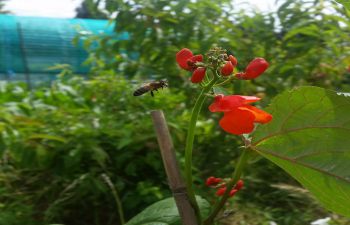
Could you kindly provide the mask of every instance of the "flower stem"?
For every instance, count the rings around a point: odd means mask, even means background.
[[[244,149],[239,159],[231,180],[227,185],[226,191],[222,197],[220,201],[217,201],[213,208],[212,212],[210,214],[207,219],[203,222],[203,225],[212,225],[215,218],[219,212],[223,207],[229,196],[230,191],[240,178],[244,167],[245,167],[247,160],[249,157],[251,149]]]
[[[201,224],[201,217],[199,209],[197,202],[195,198],[195,193],[193,189],[192,166],[192,158],[193,146],[195,131],[196,123],[203,104],[207,96],[206,94],[210,91],[217,81],[218,77],[214,74],[214,78],[210,81],[208,85],[203,88],[195,103],[194,107],[192,112],[187,134],[185,152],[185,168],[186,186],[189,199],[194,209],[197,218],[198,224]]]
[[[216,86],[222,86],[228,83],[229,83],[235,79],[236,79],[234,75],[232,75],[224,81],[215,85]]]

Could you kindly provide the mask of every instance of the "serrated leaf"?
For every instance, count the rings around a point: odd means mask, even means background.
[[[345,216],[350,216],[350,98],[332,91],[316,87],[302,87],[284,93],[276,97],[269,107],[266,110],[272,113],[273,117],[271,123],[258,127],[256,131],[253,135],[252,142],[253,149],[285,170],[297,180],[306,188],[328,209]]]
[[[172,197],[159,201],[149,206],[137,215],[130,220],[126,225],[154,225],[181,225],[181,220],[173,197]],[[210,206],[208,202],[204,199],[198,196],[196,196],[197,201],[201,212],[202,216],[207,216],[210,210]]]

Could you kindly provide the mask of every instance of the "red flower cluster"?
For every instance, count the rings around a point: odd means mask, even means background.
[[[182,69],[193,72],[192,74],[191,81],[193,83],[200,83],[205,76],[206,72],[206,66],[198,66],[198,62],[203,62],[203,55],[199,54],[200,55],[194,55],[191,50],[186,48],[182,48],[176,55],[176,60],[178,64]],[[235,74],[236,78],[246,80],[257,78],[259,76],[268,68],[269,64],[265,59],[261,58],[256,58],[250,62],[246,68],[244,72],[239,72]],[[225,60],[223,65],[220,70],[221,76],[228,76],[232,74],[237,64],[237,59],[232,55],[228,55],[230,56],[225,55]]]
[[[217,187],[218,185],[220,186],[219,187],[216,192],[217,197],[218,196],[223,196],[227,189],[226,185],[221,178],[217,178],[212,176],[206,180],[206,185],[212,187]],[[243,180],[239,180],[234,187],[235,188],[232,188],[229,194],[230,197],[233,197],[239,190],[243,188],[244,184]],[[220,185],[219,185],[220,183],[222,184]]]
[[[198,62],[202,62],[203,60],[203,56],[201,55],[193,55],[193,54],[189,49],[185,48],[181,50],[176,54],[176,60],[178,64],[182,69],[193,72],[191,79],[192,84],[193,83],[198,83],[202,81],[204,77],[206,72],[206,68],[204,67],[197,67],[196,63]]]
[[[233,95],[227,96],[221,95],[217,95],[215,98],[213,103],[208,107],[211,112],[224,112],[224,116],[219,123],[220,125],[226,132],[238,135],[246,133],[251,133],[254,128],[254,123],[267,123],[272,120],[272,116],[268,113],[253,106],[249,105],[249,103],[255,102],[260,100],[260,98],[252,96],[247,96]]]
[[[262,74],[268,67],[269,65],[267,61],[265,59],[261,58],[256,58],[250,62],[246,68],[244,72],[237,73],[236,76],[238,79],[242,79],[247,80],[256,78]]]

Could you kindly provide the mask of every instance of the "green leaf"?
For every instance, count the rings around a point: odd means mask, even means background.
[[[320,38],[320,31],[316,24],[308,24],[310,25],[299,27],[295,27],[297,28],[292,29],[284,36],[284,40],[287,40],[291,38],[297,36],[295,35],[300,35],[302,34],[308,36],[319,38]]]
[[[291,91],[285,92],[274,99],[267,111],[271,112],[273,116],[271,123],[258,127],[252,138],[252,148],[262,155],[276,164],[285,170],[297,180],[306,188],[328,209],[345,216],[350,216],[350,97],[328,90],[316,87],[301,87]]]
[[[130,220],[126,225],[147,225],[145,224],[154,225],[181,225],[181,222],[177,208],[173,197],[171,197],[166,199],[159,201],[149,206],[137,215]],[[202,216],[207,216],[210,210],[210,206],[208,202],[204,199],[198,196],[196,197]]]
[[[350,10],[350,0],[337,0],[335,1],[341,4],[346,8]]]

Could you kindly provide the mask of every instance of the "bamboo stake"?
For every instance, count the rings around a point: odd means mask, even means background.
[[[195,214],[194,210],[188,198],[185,184],[181,176],[179,168],[177,163],[174,149],[172,141],[165,118],[162,110],[151,111],[151,114],[157,137],[158,142],[160,149],[163,162],[168,179],[170,188],[173,194],[181,219],[183,225],[198,225]]]

